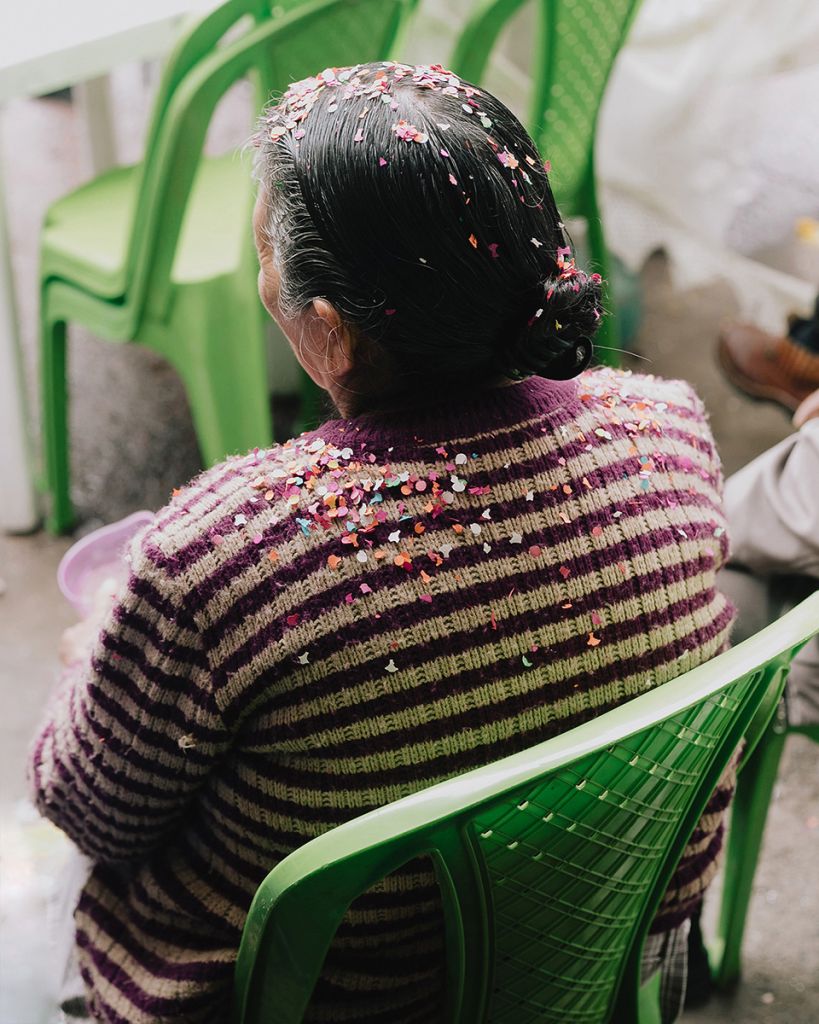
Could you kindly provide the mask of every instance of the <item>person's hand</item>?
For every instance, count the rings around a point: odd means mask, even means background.
[[[117,582],[113,577],[104,579],[93,596],[91,611],[87,616],[75,625],[68,628],[62,634],[58,648],[59,661],[66,667],[82,662],[90,656],[104,620],[112,606],[117,589]]]
[[[792,422],[795,427],[799,428],[810,419],[819,417],[819,388],[806,397],[799,406],[794,414]]]

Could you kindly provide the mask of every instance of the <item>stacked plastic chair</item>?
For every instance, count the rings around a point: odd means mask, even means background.
[[[725,859],[722,898],[715,940],[709,947],[715,984],[722,989],[729,989],[737,983],[741,974],[741,952],[749,904],[766,822],[781,759],[788,735],[801,734],[819,744],[819,725],[788,726],[785,702],[781,702],[739,775],[732,810],[731,823]]]
[[[526,124],[542,155],[552,163],[551,182],[561,212],[566,216],[581,216],[587,220],[589,246],[593,268],[609,281],[609,262],[598,206],[595,179],[594,148],[597,119],[609,75],[639,5],[639,0],[481,0],[460,36],[451,60],[452,70],[470,82],[482,82],[496,41],[512,17],[530,1],[537,10],[537,29],[533,38],[533,86]],[[596,350],[602,363],[617,363],[618,332],[615,318],[611,314],[604,319],[596,339]],[[606,306],[613,308],[609,291]]]
[[[104,340],[144,344],[169,360],[184,382],[204,463],[272,441],[266,353],[266,316],[256,293],[257,268],[250,229],[253,189],[248,161],[234,154],[208,160],[201,151],[215,105],[236,81],[250,74],[256,78],[258,110],[269,96],[322,67],[380,59],[389,54],[405,8],[404,0],[287,0],[271,11],[266,0],[231,0],[211,13],[182,40],[167,64],[158,93],[142,164],[112,170],[53,204],[46,215],[41,244],[41,371],[43,404],[44,486],[49,498],[48,527],[60,533],[72,526],[66,380],[66,324],[79,322]]]
[[[779,701],[791,657],[819,628],[818,593],[757,636],[672,681],[539,746],[435,786],[353,820],[309,842],[281,862],[261,884],[250,910],[237,963],[233,1024],[296,1024],[301,1021],[333,935],[349,904],[379,880],[416,856],[431,856],[439,879],[446,924],[447,1024],[564,1024],[647,1023],[658,1006],[640,992],[640,964],[644,938],[682,853],[722,773],[744,737],[747,758]]]

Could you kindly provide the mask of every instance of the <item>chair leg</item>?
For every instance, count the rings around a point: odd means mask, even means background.
[[[46,525],[51,534],[67,533],[73,525],[74,515],[70,497],[70,467],[68,435],[66,366],[66,325],[64,321],[49,322],[44,313],[41,331],[41,353],[42,436],[44,469],[43,486],[48,498]]]
[[[714,981],[719,988],[728,988],[738,981],[741,967],[741,950],[748,907],[769,806],[786,737],[785,728],[775,720],[769,727],[746,764],[741,767],[732,807],[730,828],[724,870],[724,884],[716,942],[713,947]]]
[[[268,386],[265,324],[261,306],[255,292],[249,294],[236,287],[232,278],[227,276],[197,287],[187,286],[177,295],[171,322],[153,330],[146,328],[138,340],[164,355],[177,369],[184,383],[204,465],[209,466],[231,454],[244,453],[255,447],[268,447],[273,439]]]

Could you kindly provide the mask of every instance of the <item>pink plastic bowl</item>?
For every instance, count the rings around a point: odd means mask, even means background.
[[[123,558],[126,545],[136,532],[155,518],[155,513],[145,510],[132,513],[127,517],[91,532],[73,545],[62,558],[57,571],[57,580],[60,590],[81,617],[85,617],[91,610],[95,594],[104,580],[111,578],[123,582],[128,571]]]

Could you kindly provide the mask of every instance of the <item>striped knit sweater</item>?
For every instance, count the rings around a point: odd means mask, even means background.
[[[240,931],[255,889],[268,870],[297,845],[351,817],[561,732],[710,658],[726,646],[733,611],[714,584],[727,553],[719,464],[699,400],[686,384],[599,369],[565,384],[534,379],[454,401],[445,409],[334,421],[281,447],[227,460],[180,491],[131,547],[131,574],[86,666],[65,679],[34,746],[30,771],[38,805],[96,862],[76,913],[78,953],[93,1016],[106,1022],[225,1021]],[[418,861],[353,904],[328,958],[308,1019],[358,1022],[435,1021],[442,975],[441,917],[434,879],[427,863]],[[662,908],[658,929],[671,927],[692,911],[714,870],[728,788],[722,787],[700,825]]]

